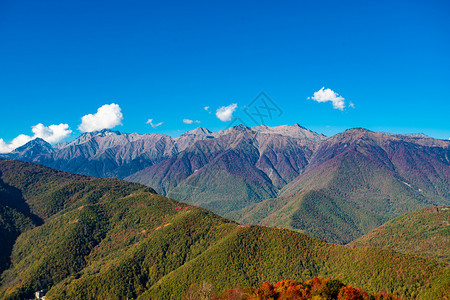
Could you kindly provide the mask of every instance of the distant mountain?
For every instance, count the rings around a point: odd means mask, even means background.
[[[57,171],[31,163],[0,159],[0,186],[4,187],[0,199],[0,212],[9,211],[0,217],[0,236],[7,236],[12,232],[20,235],[5,247],[2,239],[1,258],[7,260],[2,270],[0,288],[0,299],[27,299],[33,296],[34,290],[49,289],[46,299],[180,299],[192,284],[207,282],[219,290],[230,289],[237,285],[242,286],[259,287],[264,281],[275,282],[287,279],[305,280],[317,276],[336,278],[352,286],[361,287],[370,293],[391,292],[403,298],[441,299],[447,291],[450,275],[448,265],[432,260],[372,247],[350,248],[326,243],[289,230],[254,226],[242,226],[200,208],[186,205],[156,194],[148,187],[115,179],[100,179]]]
[[[84,143],[89,141],[94,138],[100,138],[109,137],[108,142],[103,144],[107,144],[106,148],[116,145],[125,143],[133,140],[133,138],[129,139],[127,134],[123,135],[118,131],[115,131],[107,129],[102,129],[104,130],[83,133],[82,135],[70,142],[67,142],[61,145],[57,146],[59,148],[63,148],[70,145],[80,145]],[[137,135],[130,135],[134,137]]]
[[[201,206],[223,215],[269,198],[277,196],[280,189],[295,178],[303,171],[314,151],[325,137],[297,125],[270,128],[266,126],[250,128],[241,125],[218,133],[211,139],[198,140],[177,155],[142,170],[126,178],[128,180],[145,184],[153,187],[159,192],[177,200]],[[207,136],[214,136],[209,132]]]
[[[85,175],[103,177],[114,177],[123,178],[153,164],[178,153],[183,150],[198,139],[206,138],[206,136],[197,134],[186,135],[175,139],[166,135],[152,134],[147,134],[141,135],[136,133],[128,134],[110,130],[103,130],[101,131],[85,133],[73,141],[59,144],[54,147],[47,146],[47,151],[33,152],[32,156],[29,152],[15,151],[7,155],[3,155],[4,158],[10,158],[39,163],[51,167],[61,170],[68,171]],[[30,148],[34,147],[33,143],[39,139],[35,139],[20,148]]]
[[[199,127],[195,129],[190,131],[185,132],[183,135],[184,136],[195,135],[193,136],[203,135],[210,136],[212,139],[215,135],[215,134],[209,130],[205,128]]]
[[[24,160],[28,159],[32,160],[39,156],[49,154],[55,152],[55,150],[49,143],[44,140],[40,138],[37,138],[32,140],[24,145],[13,150],[11,154],[9,155],[20,157]]]
[[[35,162],[57,169],[92,176],[121,178],[150,186],[161,194],[186,203],[203,207],[221,215],[244,223],[283,227],[300,231],[330,242],[345,244],[363,235],[403,213],[434,205],[450,205],[450,141],[439,140],[420,135],[396,135],[372,132],[362,128],[351,129],[328,138],[296,124],[292,126],[267,127],[263,125],[251,128],[241,125],[217,132],[212,132],[205,128],[198,128],[187,132],[177,138],[156,134],[128,134],[109,130],[87,133],[70,142],[51,147],[35,140],[5,157]]]
[[[362,247],[371,246],[394,250],[399,252],[438,259],[450,264],[450,207],[431,207],[404,214],[386,223],[360,238],[349,244],[349,246],[356,247]]]
[[[252,128],[252,130],[260,133],[273,134],[278,134],[283,136],[290,137],[302,140],[306,144],[311,144],[311,146],[315,146],[321,142],[327,137],[322,134],[318,134],[298,124],[292,126],[286,125],[281,126],[271,127],[264,125],[257,126]]]
[[[302,170],[308,163],[309,158],[325,136],[313,132],[299,125],[273,127],[261,126],[250,128],[240,125],[215,133],[200,127],[185,133],[177,138],[156,134],[146,135],[121,133],[117,131],[107,130],[85,133],[73,141],[57,145],[53,148],[47,145],[47,151],[35,151],[31,154],[23,152],[14,152],[4,157],[39,163],[57,169],[91,176],[124,178],[154,187],[158,192],[189,203],[200,205],[219,213],[225,214],[270,197],[275,197],[280,189],[300,174]],[[22,147],[32,148],[33,141]]]
[[[310,162],[302,173],[283,188],[278,197],[254,204],[230,215],[239,222],[277,226],[299,230],[330,242],[345,244],[365,234],[389,220],[403,213],[432,205],[450,205],[450,153],[449,142],[425,138],[391,136],[362,129],[352,129],[326,139],[310,158]]]

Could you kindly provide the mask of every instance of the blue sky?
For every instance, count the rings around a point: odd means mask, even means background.
[[[267,125],[299,124],[316,131],[329,135],[354,127],[364,127],[375,131],[420,132],[442,139],[450,139],[449,97],[447,91],[450,86],[450,5],[448,1],[210,1],[26,1],[4,0],[0,2],[0,136],[6,145],[20,134],[50,136],[52,142],[59,140],[52,130],[72,130],[69,139],[79,135],[83,115],[94,114],[104,105],[116,104],[122,117],[118,119],[117,110],[109,106],[112,117],[99,123],[91,118],[94,127],[84,126],[84,130],[104,125],[121,131],[126,132],[179,134],[199,126],[215,130],[225,129],[230,123],[226,114],[222,122],[216,115],[217,109],[236,104],[232,117],[246,118],[245,108],[263,90],[281,111],[263,121]],[[344,98],[344,109],[334,107],[331,101],[317,102],[332,97],[339,106],[339,96]],[[323,86],[330,91],[315,95]],[[154,124],[163,123],[154,129],[148,122],[150,118]],[[201,123],[184,124],[183,118]],[[49,129],[51,124],[68,126]],[[254,126],[247,118],[246,124]]]

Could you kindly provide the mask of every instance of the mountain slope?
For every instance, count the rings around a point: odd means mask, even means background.
[[[284,187],[278,198],[266,200],[243,209],[229,216],[242,223],[259,224],[296,229],[327,241],[345,244],[365,234],[389,220],[403,213],[432,205],[450,205],[450,163],[447,159],[450,155],[449,142],[423,138],[389,136],[360,129],[353,129],[327,139],[313,155],[303,173]]]
[[[198,139],[205,139],[209,136],[206,130],[198,130],[175,139],[166,135],[154,134],[128,134],[105,129],[100,131],[85,133],[73,141],[59,144],[53,147],[41,139],[36,139],[2,157],[38,163],[61,170],[92,176],[105,177],[114,177],[123,178],[162,160],[172,156],[183,150]],[[36,144],[44,144],[40,147],[37,152]]]
[[[21,233],[34,227],[40,222],[34,216],[29,213],[29,211],[25,205],[21,205],[21,195],[17,190],[5,183],[0,178],[0,241],[1,239],[0,248],[0,273],[6,269],[9,265],[11,252],[16,239]]]
[[[431,207],[404,214],[386,223],[360,238],[349,244],[349,246],[356,247],[371,246],[395,250],[399,252],[434,258],[450,263],[450,207]]]
[[[176,156],[149,167],[126,178],[128,180],[152,186],[159,192],[184,202],[201,206],[223,215],[269,198],[275,197],[280,189],[299,175],[305,167],[314,150],[324,137],[303,128],[298,125],[271,128],[264,126],[249,128],[242,126],[238,126],[217,134],[215,139],[199,140]]]
[[[10,255],[16,238],[22,233],[43,224],[47,220],[60,211],[77,203],[93,201],[107,190],[110,195],[118,192],[110,185],[116,185],[117,180],[109,179],[100,181],[94,178],[52,170],[45,167],[13,160],[6,160],[0,159],[0,235],[3,239],[0,248],[1,257],[0,272],[10,264]],[[132,190],[142,186],[130,183],[125,191]],[[154,192],[151,188],[146,188],[150,191]]]
[[[241,125],[215,133],[201,127],[175,138],[163,135],[126,134],[108,130],[85,134],[70,143],[62,144],[45,154],[45,146],[32,141],[12,156],[68,171],[98,176],[118,177],[150,186],[159,193],[189,204],[200,206],[242,223],[267,225],[294,229],[331,242],[345,244],[403,213],[432,205],[450,205],[450,142],[431,138],[421,135],[396,135],[377,133],[360,128],[352,129],[328,138],[297,125],[291,126],[268,127],[264,125],[250,128]]]
[[[94,298],[113,299],[134,298],[178,299],[191,284],[208,280],[219,289],[232,287],[237,284],[244,286],[258,286],[265,281],[277,281],[288,278],[307,279],[317,275],[338,278],[352,285],[361,287],[370,292],[392,292],[405,297],[417,296],[426,299],[431,294],[442,296],[448,283],[449,270],[447,265],[431,260],[370,247],[354,249],[326,243],[292,231],[253,226],[241,226],[200,208],[192,207],[158,195],[147,187],[114,179],[98,179],[56,171],[33,164],[9,160],[0,160],[2,181],[20,191],[31,212],[40,218],[44,223],[24,231],[15,242],[12,254],[12,266],[2,274],[0,297],[6,299],[28,298],[36,289],[49,288],[47,299],[90,299]]]
[[[34,139],[22,146],[17,148],[13,151],[12,151],[11,155],[20,157],[24,160],[28,159],[32,159],[40,155],[44,155],[49,153],[53,153],[55,151],[51,145],[42,139],[41,138],[37,138],[35,139]]]

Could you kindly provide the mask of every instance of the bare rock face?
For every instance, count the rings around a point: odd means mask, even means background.
[[[294,126],[285,125],[274,127],[269,127],[265,125],[256,126],[251,128],[257,132],[269,134],[278,134],[284,136],[293,138],[298,139],[304,143],[310,145],[317,145],[327,137],[322,134],[318,134],[298,124],[292,125]]]

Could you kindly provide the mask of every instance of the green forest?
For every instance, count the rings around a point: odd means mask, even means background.
[[[208,282],[219,292],[237,287],[259,288],[265,282],[279,282],[285,280],[307,281],[315,277],[334,278],[350,286],[364,290],[369,296],[383,293],[402,298],[437,299],[447,294],[450,281],[450,271],[447,263],[438,260],[376,247],[348,247],[324,242],[287,229],[240,225],[201,208],[187,205],[156,194],[151,188],[115,179],[99,179],[57,171],[38,165],[10,160],[0,160],[1,184],[1,231],[3,236],[10,236],[9,243],[2,246],[3,265],[0,290],[0,299],[22,299],[31,297],[36,290],[49,289],[45,299],[181,299],[192,286]]]

